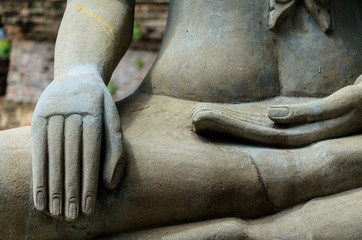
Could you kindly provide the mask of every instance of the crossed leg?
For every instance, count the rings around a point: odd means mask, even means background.
[[[362,189],[361,188],[333,195],[312,200],[306,203],[272,216],[265,217],[254,220],[242,220],[235,218],[225,218],[186,224],[165,227],[141,231],[103,236],[98,240],[133,240],[156,239],[172,240],[176,239],[193,240],[225,239],[232,240],[263,239],[341,239],[349,240],[352,239],[360,239],[362,236],[362,217],[359,215],[362,207]]]
[[[227,217],[234,217],[245,219],[262,217],[313,198],[361,187],[362,179],[361,161],[362,151],[359,146],[362,136],[358,136],[321,142],[305,148],[291,150],[244,146],[230,142],[216,142],[200,137],[190,130],[191,126],[189,112],[194,103],[160,96],[138,96],[137,101],[131,99],[119,105],[128,159],[125,173],[119,187],[113,191],[101,189],[95,215],[90,217],[82,217],[75,223],[66,222],[48,217],[34,209],[31,192],[31,163],[29,139],[29,128],[0,132],[0,162],[2,166],[0,174],[0,188],[1,206],[0,225],[4,236],[10,239],[31,236],[37,239],[82,239],[112,233],[130,231],[141,228],[170,225]]]

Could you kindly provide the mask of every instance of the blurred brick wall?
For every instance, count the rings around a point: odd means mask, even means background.
[[[5,25],[9,38],[14,40],[50,41],[54,42],[59,28],[66,4],[66,0],[0,0],[0,15],[2,15],[2,20]],[[143,38],[135,44],[136,48],[157,50],[161,42],[166,22],[169,0],[136,0],[135,17],[135,24],[139,25],[141,29]]]
[[[33,108],[34,110],[35,105],[31,103],[18,103],[6,101],[6,103],[4,99],[0,99],[0,130],[4,130],[21,126],[30,126],[33,113]]]
[[[135,25],[139,25],[142,33],[142,38],[138,41],[132,41],[131,48],[150,50],[157,51],[159,48],[161,43],[165,28],[168,14],[168,10],[169,0],[136,0],[135,17]]]
[[[57,33],[66,4],[66,0],[0,0],[0,14],[9,37],[12,41],[12,48],[8,78],[7,96],[0,98],[0,130],[30,124],[32,111],[36,102],[47,85],[53,80],[54,46]],[[114,98],[119,99],[124,97],[136,89],[152,64],[156,56],[161,43],[166,24],[169,0],[136,0],[135,23],[142,32],[142,38],[132,42],[131,48],[126,54],[112,76],[112,83],[117,89]],[[142,67],[136,64],[136,60],[142,62]]]
[[[23,1],[19,0],[1,0],[0,5],[0,13],[2,16],[3,23],[5,24],[9,38],[15,40],[19,40],[50,41],[55,41],[57,32],[59,27],[66,3],[64,0]]]

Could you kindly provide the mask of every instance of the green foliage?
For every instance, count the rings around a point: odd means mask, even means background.
[[[8,39],[4,38],[5,39],[0,40],[0,59],[8,59],[10,56],[11,47],[11,43]]]
[[[141,69],[144,65],[143,61],[141,60],[143,59],[138,58],[135,60],[135,64],[137,68]]]
[[[107,87],[111,95],[113,95],[116,91],[117,90],[115,86],[113,84],[109,83]]]
[[[133,33],[133,39],[136,40],[140,40],[142,37],[142,33],[139,25],[135,24],[134,26]]]

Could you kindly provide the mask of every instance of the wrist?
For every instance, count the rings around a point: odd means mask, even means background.
[[[92,76],[91,78],[87,77],[88,79],[92,79],[94,81],[100,81],[106,84],[103,69],[96,64],[94,63],[86,63],[82,64],[74,64],[70,65],[67,69],[63,69],[63,71],[59,72],[59,71],[55,73],[55,78],[53,78],[57,81],[62,81],[62,79],[75,79],[81,77],[79,78],[86,79],[82,76]]]

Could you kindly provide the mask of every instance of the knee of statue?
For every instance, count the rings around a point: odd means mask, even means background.
[[[183,1],[173,1],[170,7],[167,26],[162,46],[154,65],[145,79],[142,87],[143,91],[197,101],[214,102],[244,102],[269,98],[278,93],[278,70],[274,44],[273,33],[267,30],[268,12],[268,1],[255,2],[234,0],[224,1],[214,1],[202,0],[190,4]]]

